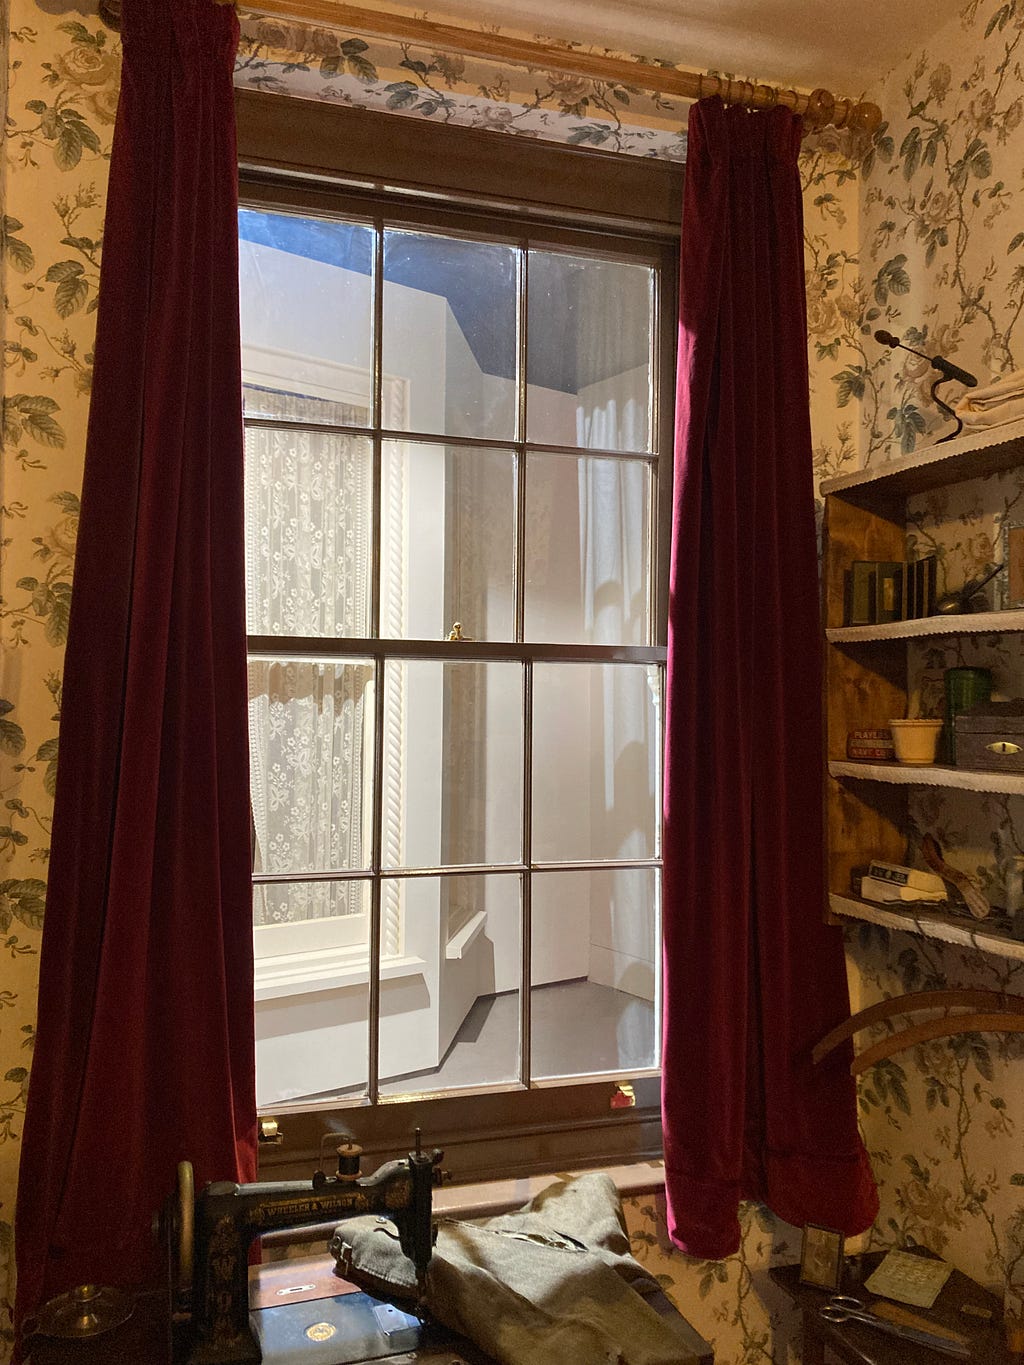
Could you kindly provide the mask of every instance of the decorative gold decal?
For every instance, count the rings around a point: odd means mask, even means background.
[[[321,1342],[329,1340],[336,1334],[336,1327],[324,1321],[313,1324],[305,1330],[305,1334],[310,1341]]]

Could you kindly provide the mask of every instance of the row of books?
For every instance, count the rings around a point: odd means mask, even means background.
[[[912,561],[855,561],[847,572],[846,625],[866,625],[914,619],[931,615],[935,608],[937,563],[936,555],[932,554]]]
[[[861,878],[860,898],[878,903],[930,903],[943,902],[949,898],[949,893],[941,877],[934,873],[873,859],[869,866],[867,874]]]

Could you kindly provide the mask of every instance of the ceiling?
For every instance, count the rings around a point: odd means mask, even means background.
[[[647,57],[665,59],[689,70],[713,70],[805,90],[823,85],[838,96],[852,97],[864,94],[908,54],[924,46],[929,38],[960,14],[965,0],[444,0],[429,17],[447,17],[479,27],[499,24],[502,29],[596,44]]]

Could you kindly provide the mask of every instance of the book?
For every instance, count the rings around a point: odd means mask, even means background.
[[[847,625],[873,624],[875,619],[875,583],[877,566],[875,561],[855,561],[848,572],[847,589]]]
[[[915,585],[914,608],[914,619],[924,616],[925,596],[925,582],[927,563],[926,558],[919,558],[915,563],[915,572],[914,581]]]
[[[875,622],[880,623],[902,620],[902,601],[903,581],[905,566],[904,562],[878,562],[875,566]]]
[[[919,574],[919,561],[909,561],[904,566],[902,613],[901,620],[914,619],[917,615],[918,580]]]
[[[868,875],[873,878],[927,891],[944,892],[945,888],[943,880],[935,873],[873,859],[869,864]]]
[[[920,559],[920,587],[919,616],[929,616],[934,613],[936,596],[937,558],[935,553]]]
[[[939,1258],[927,1258],[903,1251],[890,1251],[865,1282],[865,1288],[874,1294],[925,1309],[932,1307],[940,1291],[953,1272],[953,1266]]]
[[[878,903],[935,903],[947,901],[948,897],[945,892],[935,892],[876,878],[869,875],[861,878],[861,898]]]

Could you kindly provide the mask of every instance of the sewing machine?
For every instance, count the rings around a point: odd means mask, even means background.
[[[84,1285],[47,1305],[56,1311],[32,1339],[32,1365],[279,1365],[365,1365],[370,1361],[399,1365],[494,1365],[493,1359],[450,1331],[339,1279],[325,1245],[318,1255],[249,1268],[251,1242],[265,1233],[338,1222],[357,1214],[379,1214],[396,1225],[401,1248],[414,1267],[421,1286],[433,1252],[432,1190],[441,1181],[441,1152],[423,1152],[417,1130],[415,1150],[365,1177],[359,1175],[359,1149],[346,1141],[339,1148],[336,1174],[318,1170],[311,1180],[246,1184],[215,1182],[196,1195],[190,1163],[179,1165],[177,1188],[159,1220],[170,1268],[168,1292],[146,1289],[134,1294]],[[712,1365],[712,1350],[660,1292],[647,1300],[680,1337],[680,1359],[699,1365]]]
[[[414,1266],[421,1286],[433,1251],[432,1188],[440,1179],[441,1152],[424,1153],[417,1129],[415,1149],[403,1159],[386,1163],[370,1176],[359,1176],[359,1149],[347,1141],[337,1148],[337,1172],[331,1176],[319,1169],[310,1181],[252,1183],[215,1182],[194,1196],[190,1164],[179,1166],[177,1192],[164,1216],[164,1226],[172,1269],[172,1315],[175,1359],[194,1365],[254,1365],[264,1360],[289,1358],[301,1346],[304,1360],[332,1363],[364,1358],[348,1354],[340,1337],[366,1331],[357,1310],[385,1312],[376,1319],[393,1344],[415,1344],[417,1320],[390,1305],[380,1305],[361,1294],[337,1300],[337,1321],[330,1321],[335,1299],[319,1299],[313,1325],[308,1307],[287,1302],[254,1315],[250,1313],[248,1260],[252,1240],[268,1232],[340,1220],[356,1214],[381,1214],[396,1224],[402,1250]],[[296,1325],[306,1324],[295,1343]]]

